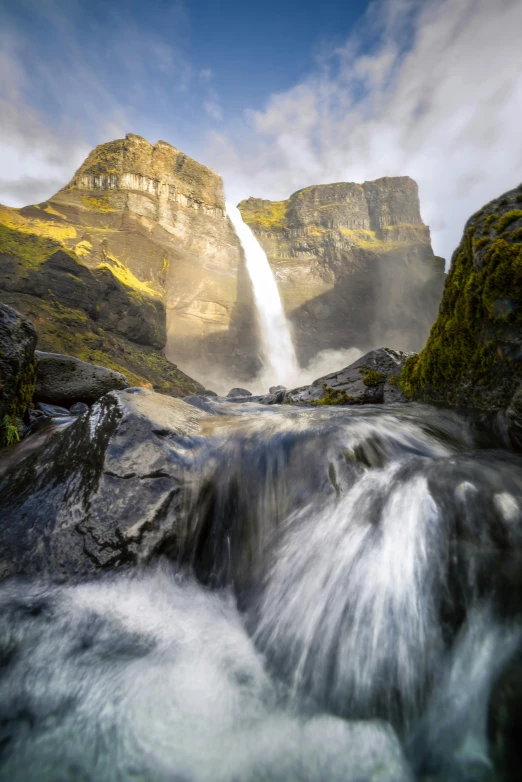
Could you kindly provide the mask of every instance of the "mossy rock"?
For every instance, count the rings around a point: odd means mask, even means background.
[[[454,254],[438,315],[424,349],[418,355],[408,358],[401,374],[401,389],[411,398],[429,402],[442,402],[453,406],[470,407],[488,411],[506,410],[522,378],[522,211],[511,208],[521,194],[520,188],[492,202],[468,221],[461,243]]]

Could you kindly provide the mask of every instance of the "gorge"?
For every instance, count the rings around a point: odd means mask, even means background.
[[[522,411],[522,185],[488,204],[469,219],[446,280],[420,216],[416,184],[406,177],[312,186],[278,202],[254,199],[226,206],[219,176],[164,142],[153,145],[132,134],[96,148],[64,189],[42,205],[0,211],[0,495],[0,778],[10,782],[223,781],[518,782],[522,765]],[[356,347],[362,355],[295,388],[293,379],[323,353]],[[216,378],[264,381],[258,397],[239,387],[225,397],[206,387]]]
[[[226,213],[223,184],[218,175],[165,142],[150,143],[132,133],[124,138],[103,144],[93,150],[70,182],[47,202],[18,209],[0,208],[0,288],[3,300],[31,318],[38,325],[40,349],[67,353],[112,367],[140,385],[150,383],[156,390],[184,395],[197,387],[163,360],[163,356],[208,387],[223,391],[238,382],[250,382],[260,373],[260,339],[252,290],[240,243]],[[420,349],[435,317],[444,281],[444,262],[433,255],[428,231],[420,216],[417,186],[406,176],[355,185],[347,183],[311,187],[292,195],[288,202],[244,201],[239,211],[267,253],[295,341],[298,364],[305,369],[322,351],[356,348],[361,352],[384,344],[402,350]]]

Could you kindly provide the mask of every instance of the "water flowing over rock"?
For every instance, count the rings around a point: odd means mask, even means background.
[[[26,583],[8,579],[0,589],[0,607],[8,621],[3,659],[7,659],[9,688],[0,691],[6,748],[0,759],[0,779],[19,779],[39,762],[53,780],[79,767],[87,780],[110,779],[114,765],[162,782],[180,766],[195,779],[353,779],[481,779],[492,761],[503,767],[516,749],[506,727],[510,720],[489,707],[493,691],[498,703],[511,703],[497,686],[512,670],[522,650],[522,457],[503,448],[505,443],[459,414],[418,404],[338,407],[244,404],[208,396],[205,410],[141,389],[109,393],[81,417],[31,446],[31,436],[0,460],[0,544],[3,575],[40,576]],[[493,712],[503,749],[491,742],[487,716]],[[70,580],[66,586],[50,586],[42,575]],[[95,742],[98,728],[112,741]],[[80,574],[99,578],[77,584]],[[33,728],[24,728],[27,713]]]

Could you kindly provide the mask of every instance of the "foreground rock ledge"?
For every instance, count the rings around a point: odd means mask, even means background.
[[[108,567],[132,564],[154,553],[176,551],[182,534],[178,523],[182,477],[190,466],[190,455],[201,441],[201,423],[205,413],[179,400],[139,388],[109,393],[92,407],[91,411],[4,474],[0,482],[0,506],[2,510],[0,533],[0,579],[16,574],[31,575],[46,572],[56,578],[87,575]]]

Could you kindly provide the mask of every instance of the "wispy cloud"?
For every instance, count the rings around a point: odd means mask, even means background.
[[[522,47],[520,43],[522,4],[517,0],[378,0],[371,5],[362,25],[342,46],[322,59],[310,76],[285,93],[271,96],[263,110],[247,112],[226,131],[212,134],[206,154],[211,164],[223,173],[229,194],[235,199],[251,195],[277,199],[312,183],[339,181],[361,181],[387,175],[411,175],[419,183],[423,218],[431,225],[435,251],[449,258],[460,237],[464,222],[482,204],[522,180],[522,145],[519,138],[522,113]]]

